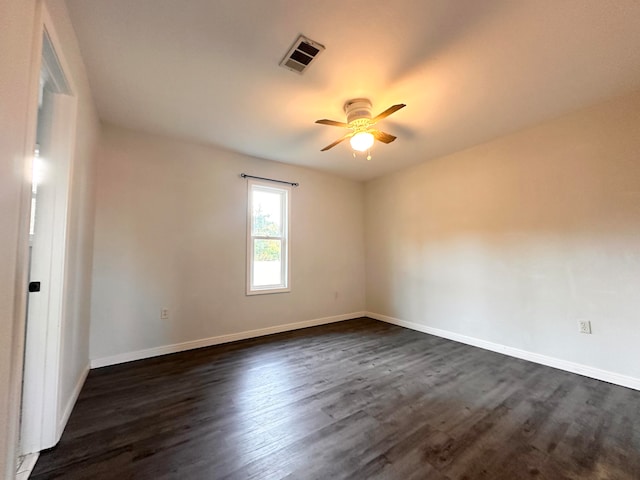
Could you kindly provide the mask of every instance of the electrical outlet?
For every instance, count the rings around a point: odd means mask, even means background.
[[[582,333],[587,334],[591,334],[591,328],[590,321],[586,321],[580,320],[578,321],[579,327],[579,332]]]
[[[165,307],[162,307],[160,311],[160,319],[165,320],[169,318],[169,309]]]

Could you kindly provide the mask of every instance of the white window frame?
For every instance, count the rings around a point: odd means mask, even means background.
[[[290,267],[290,223],[291,201],[291,187],[286,185],[275,185],[271,182],[249,179],[247,182],[247,202],[248,206],[247,211],[247,252],[246,295],[254,295],[280,293],[291,292]],[[282,207],[281,215],[283,226],[282,231],[283,237],[263,236],[254,236],[252,231],[253,219],[253,192],[257,190],[276,192],[282,195],[284,200]],[[283,280],[282,284],[265,286],[253,286],[253,278],[254,262],[253,249],[254,241],[258,239],[277,239],[281,240],[281,277]]]

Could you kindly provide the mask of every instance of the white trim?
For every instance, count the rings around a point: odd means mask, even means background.
[[[86,366],[80,375],[76,384],[60,417],[57,428],[57,437],[60,438],[62,434],[81,391],[90,370],[90,365],[86,365]]]
[[[20,462],[17,469],[16,476],[16,480],[27,480],[32,472],[39,457],[40,452],[34,452],[20,457]]]
[[[178,352],[215,345],[289,331],[315,326],[333,323],[358,318],[366,316],[366,312],[361,311],[351,313],[315,319],[252,330],[174,344],[162,346],[104,357],[91,360],[91,368],[97,368]]]
[[[607,382],[640,391],[640,378],[632,377],[561,359],[495,343],[449,331],[431,327],[367,311],[365,316],[381,321],[466,344],[521,359]]]
[[[42,50],[42,41],[43,5],[39,2],[33,15],[32,52],[29,71],[28,106],[24,128],[23,163],[24,180],[22,184],[20,207],[19,242],[17,247],[16,268],[16,279],[14,295],[13,337],[11,357],[13,367],[10,373],[10,384],[11,394],[9,398],[9,409],[11,421],[6,424],[7,435],[6,462],[5,470],[0,472],[0,478],[3,474],[8,479],[15,473],[14,468],[19,458],[25,456],[21,446],[21,424],[24,378],[26,338],[25,334],[28,297],[29,259],[29,222],[32,194],[32,157],[37,135],[38,104]]]

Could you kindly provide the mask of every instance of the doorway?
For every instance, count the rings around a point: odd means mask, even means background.
[[[69,78],[65,73],[48,30],[45,16],[42,41],[36,141],[34,149],[29,246],[29,296],[27,305],[19,448],[20,456],[55,446],[62,432],[59,395],[61,344],[61,332],[64,327],[66,250],[72,150],[75,127],[75,100]]]

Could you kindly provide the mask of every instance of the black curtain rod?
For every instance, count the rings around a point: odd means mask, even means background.
[[[300,183],[279,180],[262,177],[250,175],[243,173],[239,175],[243,178],[250,178],[268,181],[279,183],[288,184],[294,187],[298,187]]]

